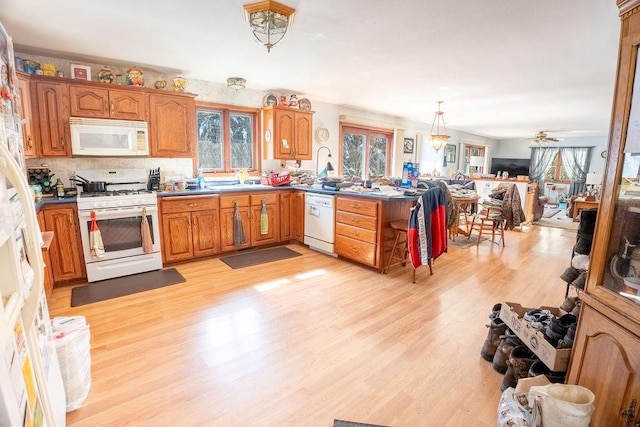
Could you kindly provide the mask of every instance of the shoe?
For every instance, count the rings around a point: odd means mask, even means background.
[[[532,363],[528,372],[528,377],[535,377],[539,375],[545,375],[551,383],[564,383],[566,372],[551,371],[541,360],[537,360]]]
[[[565,312],[570,313],[574,308],[576,304],[576,297],[567,297],[564,301],[564,302],[558,307]]]
[[[570,314],[574,315],[577,319],[579,316],[581,305],[581,301],[578,299],[577,298],[575,307],[571,310]]]
[[[577,278],[569,284],[573,286],[578,289],[583,290],[586,282],[586,272],[581,272]]]
[[[544,330],[551,320],[553,316],[549,310],[536,309],[532,309],[525,313],[523,317],[525,321],[529,322],[530,326],[538,330]]]
[[[505,332],[508,326],[498,317],[491,320],[491,323],[487,326],[489,329],[487,337],[482,347],[481,352],[481,357],[487,361],[492,362],[497,349],[497,347],[500,343],[501,337]]]
[[[501,303],[498,303],[493,306],[490,316],[489,314],[489,319],[493,320],[494,319],[499,317],[501,309]]]
[[[560,278],[567,283],[570,283],[577,278],[580,273],[578,270],[572,267],[568,267],[562,274]]]
[[[505,391],[507,388],[511,387],[515,388],[519,379],[528,377],[529,370],[532,364],[537,360],[538,360],[534,353],[526,346],[516,346],[512,350],[508,360],[508,368],[503,379],[503,382],[501,386],[501,391]]]
[[[513,348],[520,345],[524,345],[520,339],[511,329],[507,328],[504,335],[501,336],[501,341],[497,348],[492,361],[492,368],[503,375],[507,370],[507,361]]]

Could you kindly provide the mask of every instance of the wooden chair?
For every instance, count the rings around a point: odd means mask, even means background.
[[[482,236],[490,234],[492,243],[496,243],[495,238],[496,234],[499,234],[502,243],[502,247],[505,247],[504,231],[505,223],[502,213],[502,207],[498,205],[484,204],[481,208],[478,213],[474,215],[472,220],[468,239],[470,239],[475,229],[478,233],[477,247],[479,246]]]
[[[409,254],[407,246],[407,240],[408,220],[398,220],[390,222],[389,226],[394,230],[395,234],[394,242],[390,256],[386,266],[383,271],[383,274],[387,274],[390,268],[391,267],[400,264],[404,267],[407,263]],[[416,283],[416,269],[412,267],[412,282]],[[433,275],[432,265],[429,265],[430,274]]]

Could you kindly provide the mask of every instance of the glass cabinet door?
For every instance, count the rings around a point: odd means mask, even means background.
[[[621,308],[626,306],[636,312],[635,306],[640,307],[640,69],[637,62],[637,45],[628,52],[630,64],[635,64],[636,73],[632,85],[628,83],[626,91],[618,91],[615,117],[624,119],[620,121],[614,118],[604,189],[598,215],[604,218],[598,218],[595,241],[603,244],[594,246],[590,260],[595,277],[589,277],[588,291],[613,306]],[[622,97],[627,99],[631,106],[627,117],[624,117],[624,108],[618,108]],[[616,123],[620,123],[620,133],[616,132]]]

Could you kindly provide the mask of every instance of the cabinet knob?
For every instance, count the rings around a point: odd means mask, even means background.
[[[28,140],[28,146],[30,149],[33,148],[33,142],[31,137],[29,135]]]
[[[66,149],[65,142],[64,138],[62,136],[60,139],[61,148],[64,149]]]
[[[190,207],[195,207],[198,205],[195,203],[188,203],[187,206]]]
[[[109,110],[109,105],[107,100],[104,100],[104,108],[105,110]]]
[[[112,100],[110,104],[111,108],[111,113],[114,113],[115,111],[115,106],[113,101]]]

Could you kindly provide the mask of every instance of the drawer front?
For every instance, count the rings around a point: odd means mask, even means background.
[[[342,236],[336,236],[336,239],[334,249],[337,254],[344,257],[366,265],[375,266],[375,245],[363,242]]]
[[[341,197],[338,197],[336,203],[336,209],[343,211],[357,213],[357,214],[375,217],[377,216],[377,210],[378,202],[375,202],[363,200],[359,200]]]
[[[370,230],[376,230],[377,219],[374,217],[341,211],[336,211],[336,223],[340,223],[352,226]]]
[[[224,196],[220,197],[220,209],[229,208],[233,208],[236,201],[240,207],[246,207],[250,206],[249,201],[250,203],[250,195],[237,195],[233,196]]]
[[[189,196],[176,196],[174,197],[166,197],[162,199],[162,213],[171,213],[188,212],[206,210],[217,209],[219,206],[219,196],[199,196],[195,197]]]
[[[336,234],[369,243],[374,244],[376,243],[376,234],[375,230],[368,230],[363,228],[355,227],[338,222],[336,224]]]
[[[276,204],[278,199],[278,193],[265,193],[263,194],[257,194],[251,195],[251,205],[254,206],[261,206],[262,202],[262,198],[267,200],[267,204]]]

